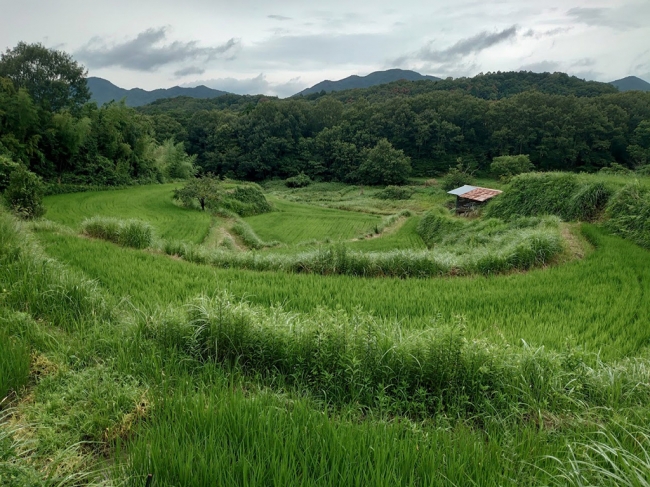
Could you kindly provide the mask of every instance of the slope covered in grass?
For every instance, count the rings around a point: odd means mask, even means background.
[[[209,213],[183,208],[173,203],[173,190],[180,186],[177,184],[138,186],[122,190],[76,193],[50,196],[46,197],[44,203],[47,209],[47,219],[77,228],[83,220],[97,216],[116,217],[122,219],[132,218],[146,221],[153,226],[158,236],[168,239],[184,240],[198,243],[202,241],[209,232],[211,217]]]

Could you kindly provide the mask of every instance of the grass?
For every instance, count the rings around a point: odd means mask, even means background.
[[[650,330],[650,252],[593,225],[573,225],[575,243],[589,242],[594,248],[582,258],[546,268],[504,275],[418,279],[368,278],[215,268],[170,258],[153,249],[139,250],[78,236],[80,219],[69,228],[52,223],[19,224],[0,210],[0,351],[13,343],[32,353],[27,387],[18,386],[12,410],[0,418],[0,485],[144,485],[151,473],[151,486],[256,485],[644,485],[648,462],[647,425],[650,420]],[[337,236],[349,240],[388,224],[385,235],[346,243],[352,248],[386,252],[425,246],[417,231],[421,216],[395,216],[394,201],[375,200],[370,193],[347,187],[315,183],[308,191],[279,193],[274,198],[306,225],[309,238],[324,242],[318,222],[308,222],[306,207],[323,212],[324,227],[341,218]],[[483,219],[463,224],[464,230],[432,242],[470,248],[484,243],[476,235],[498,236],[503,228]],[[424,209],[448,200],[437,188],[417,189],[408,204]],[[168,240],[202,241],[178,235],[164,209],[152,226]],[[348,212],[314,206],[350,204],[369,212],[351,214],[372,225],[359,234]],[[304,237],[293,235],[281,250],[299,250]],[[290,220],[276,221],[285,234],[294,231]],[[188,245],[199,259],[209,249]],[[306,199],[310,204],[287,201],[289,195]],[[249,253],[265,256],[281,251],[272,249]],[[115,213],[114,218],[146,217]],[[133,188],[142,197],[147,188]]]
[[[355,212],[316,207],[311,205],[289,202],[273,198],[272,202],[277,211],[244,219],[263,241],[278,241],[288,244],[294,244],[315,239],[321,241],[326,239],[337,240],[346,240],[371,232],[374,226],[381,223],[381,218],[377,216]]]
[[[359,278],[344,276],[295,275],[278,272],[260,272],[212,268],[119,247],[107,243],[42,231],[38,236],[48,254],[67,263],[72,268],[95,280],[112,295],[130,298],[136,306],[150,307],[162,304],[181,304],[201,293],[211,294],[225,290],[266,307],[280,302],[289,310],[308,312],[319,306],[350,311],[359,308],[383,318],[397,319],[405,328],[420,329],[428,327],[435,320],[451,321],[456,316],[463,316],[469,325],[468,336],[502,339],[515,346],[523,340],[534,345],[545,345],[559,350],[568,343],[582,346],[587,350],[601,353],[604,358],[614,358],[637,353],[650,343],[650,332],[646,325],[650,318],[650,253],[618,237],[609,236],[595,227],[586,225],[583,232],[598,248],[583,259],[558,267],[505,276],[415,280]]]
[[[114,217],[122,219],[138,219],[150,223],[161,238],[172,240],[182,240],[198,243],[202,242],[209,232],[211,217],[209,213],[181,207],[173,203],[173,189],[178,188],[178,184],[140,186],[120,190],[65,194],[45,197],[44,204],[47,209],[47,219],[78,229],[84,220],[96,216]]]
[[[4,398],[12,391],[18,391],[22,386],[26,384],[29,376],[30,364],[30,351],[28,346],[22,341],[11,335],[3,328],[3,324],[0,322],[0,411],[3,406]]]

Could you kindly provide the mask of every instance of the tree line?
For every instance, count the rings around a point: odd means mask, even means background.
[[[135,110],[117,101],[100,107],[89,101],[85,69],[65,53],[22,43],[0,56],[0,156],[19,163],[48,182],[118,186],[138,181],[158,181],[204,173],[249,180],[292,177],[303,174],[314,180],[333,180],[374,184],[399,184],[411,175],[435,176],[459,164],[485,170],[496,156],[528,154],[536,170],[595,171],[615,163],[632,169],[649,164],[650,156],[650,93],[633,92],[619,93],[611,85],[583,81],[563,74],[493,73],[455,80],[392,83],[370,88],[281,100],[273,97],[228,95],[208,100],[181,98],[162,100]]]

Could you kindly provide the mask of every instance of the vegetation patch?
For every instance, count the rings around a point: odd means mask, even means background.
[[[509,219],[521,216],[533,216],[556,215],[565,220],[593,221],[601,215],[614,191],[608,184],[599,181],[582,184],[576,175],[568,173],[528,173],[519,175],[513,178],[509,187],[499,197],[494,199],[489,205],[486,212],[487,216]]]
[[[389,186],[375,194],[376,198],[387,200],[405,200],[410,199],[414,192],[411,188],[407,187],[393,186]]]
[[[631,240],[639,245],[650,249],[650,188],[640,186],[637,181],[626,186],[617,193],[610,201],[607,207],[607,217],[608,215],[607,227],[622,236]]]
[[[152,227],[146,222],[134,219],[126,220],[122,220],[115,218],[97,216],[83,221],[81,225],[83,234],[95,238],[107,240],[122,246],[140,249],[148,248],[153,244],[154,238],[154,233]]]

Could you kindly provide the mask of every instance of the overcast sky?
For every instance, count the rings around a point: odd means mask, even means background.
[[[0,0],[0,48],[14,47],[19,41],[36,42],[69,52],[88,68],[89,75],[103,77],[121,87],[150,89],[202,84],[234,93],[262,93],[288,96],[325,79],[337,80],[352,74],[364,75],[377,70],[398,67],[441,77],[471,76],[481,72],[504,70],[561,71],[591,80],[609,81],[633,74],[650,81],[650,0],[543,0],[443,1],[435,0],[387,1],[332,0],[317,2],[290,0],[108,0]]]

